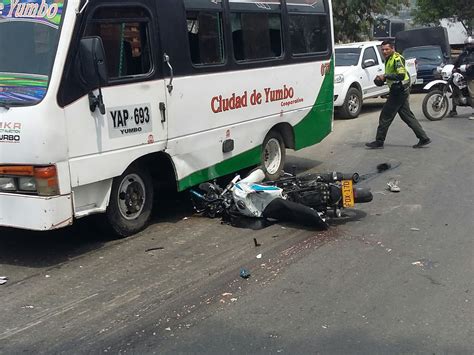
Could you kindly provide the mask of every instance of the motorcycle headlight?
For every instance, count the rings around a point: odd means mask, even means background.
[[[15,180],[14,178],[2,178],[4,177],[0,178],[0,191],[5,191],[7,192],[12,191],[16,191],[17,189],[16,185]]]
[[[335,75],[334,79],[334,83],[336,84],[345,82],[344,81],[344,75],[342,74],[337,74],[339,75]]]

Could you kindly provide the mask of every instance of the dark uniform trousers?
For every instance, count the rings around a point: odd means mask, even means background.
[[[401,118],[414,132],[418,139],[423,140],[429,139],[428,137],[418,121],[412,112],[409,105],[409,89],[405,89],[404,91],[395,93],[391,90],[388,98],[384,106],[380,115],[376,138],[377,141],[384,142],[389,128],[397,113],[399,114]]]

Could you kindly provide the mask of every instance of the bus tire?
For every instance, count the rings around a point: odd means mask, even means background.
[[[280,133],[276,131],[272,130],[266,136],[262,145],[261,160],[261,164],[262,168],[265,173],[266,179],[271,180],[277,180],[282,174],[285,162],[286,153],[286,149],[284,141]]]
[[[153,206],[154,191],[152,179],[148,172],[136,166],[131,166],[119,177],[114,178],[112,186],[110,199],[106,212],[106,217],[109,227],[116,236],[125,237],[135,234],[144,229],[148,224],[151,214]]]
[[[362,95],[360,91],[355,87],[351,87],[348,91],[345,98],[344,102],[340,109],[340,113],[341,117],[346,118],[353,119],[358,117],[361,111],[362,105]]]

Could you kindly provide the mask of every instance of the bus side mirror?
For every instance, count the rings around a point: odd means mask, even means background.
[[[103,101],[101,89],[103,85],[108,83],[108,72],[105,58],[105,52],[102,41],[100,37],[94,36],[96,37],[86,37],[81,39],[79,49],[80,76],[82,80],[87,86],[88,89],[92,90],[99,89],[99,95],[96,97],[91,91],[89,94],[89,98],[90,108],[93,113],[98,106],[101,114],[105,115],[105,107]]]

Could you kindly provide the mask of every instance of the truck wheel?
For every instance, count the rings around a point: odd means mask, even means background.
[[[266,136],[262,145],[261,162],[265,175],[268,180],[277,180],[282,174],[285,161],[286,154],[286,150],[284,141],[280,133],[272,130]]]
[[[124,237],[132,235],[144,229],[149,221],[152,212],[154,192],[152,180],[150,174],[136,166],[131,166],[121,176],[114,179],[113,182],[109,204],[107,208],[106,215],[107,222],[113,233],[120,237]]]
[[[352,118],[350,119],[356,118],[359,116],[362,106],[362,95],[360,91],[356,88],[352,87],[347,91],[346,97],[342,106],[340,109],[341,116],[344,118]]]

